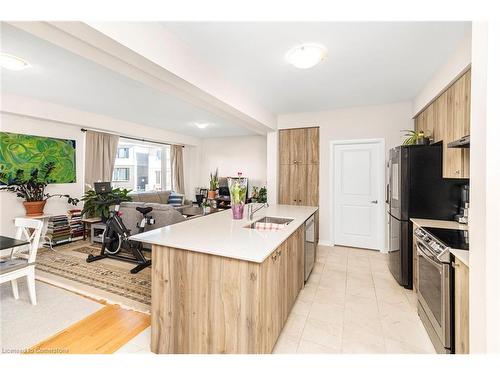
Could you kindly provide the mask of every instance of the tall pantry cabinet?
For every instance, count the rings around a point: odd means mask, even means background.
[[[319,127],[311,127],[307,128],[285,129],[279,130],[279,182],[278,203],[292,205],[319,206]],[[315,218],[315,234],[317,243],[319,236],[319,216],[317,211]]]

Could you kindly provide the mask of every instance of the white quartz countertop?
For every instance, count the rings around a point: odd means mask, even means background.
[[[445,229],[455,229],[468,230],[468,226],[466,224],[462,224],[455,221],[438,220],[428,219],[419,219],[411,218],[410,220],[415,224],[420,227],[442,228]]]
[[[254,262],[261,263],[282,243],[312,215],[317,211],[318,207],[283,205],[271,205],[267,208],[263,208],[255,213],[252,221],[247,220],[248,204],[245,208],[243,220],[233,220],[231,209],[193,219],[132,236],[131,239],[151,244],[182,249]],[[246,228],[249,224],[264,217],[268,216],[294,219],[284,229],[273,231],[265,231]]]
[[[465,250],[455,249],[450,249],[450,252],[458,259],[468,267],[469,267],[469,251]]]

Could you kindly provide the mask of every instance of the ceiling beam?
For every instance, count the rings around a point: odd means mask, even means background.
[[[178,97],[191,104],[209,111],[253,132],[263,135],[276,128],[276,119],[274,115],[270,115],[266,118],[260,121],[189,82],[155,62],[99,31],[95,28],[82,22],[26,22],[8,22],[9,24],[50,42],[69,51],[103,66],[127,77],[133,79],[160,91]]]

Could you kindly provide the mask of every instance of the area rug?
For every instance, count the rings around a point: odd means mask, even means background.
[[[14,354],[19,353],[52,336],[104,307],[102,304],[74,293],[39,281],[36,282],[37,302],[35,306],[30,304],[25,278],[21,278],[18,282],[19,292],[19,299],[15,300],[13,296],[10,283],[5,283],[0,286],[0,341],[2,354]]]
[[[87,242],[79,241],[79,243],[56,247],[55,250],[41,249],[37,255],[36,278],[60,287],[68,289],[92,298],[110,303],[117,303],[124,307],[148,313],[150,312],[151,287],[151,270],[147,268],[136,274],[131,274],[130,269],[134,268],[134,264],[117,260],[106,259],[90,263],[85,262],[87,255],[99,253],[100,247],[91,245]]]

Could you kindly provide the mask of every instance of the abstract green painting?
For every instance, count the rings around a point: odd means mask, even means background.
[[[30,173],[34,168],[39,168],[49,162],[55,162],[55,168],[51,175],[51,179],[56,183],[71,183],[76,181],[75,141],[62,139],[20,134],[4,132],[0,132],[0,170],[4,171],[8,176],[14,176],[17,170],[24,170],[26,175]]]

